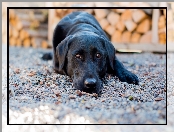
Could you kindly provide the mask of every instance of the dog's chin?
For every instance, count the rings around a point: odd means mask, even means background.
[[[85,92],[92,94],[93,93],[97,93],[97,95],[100,91],[95,88],[83,88],[82,91]]]

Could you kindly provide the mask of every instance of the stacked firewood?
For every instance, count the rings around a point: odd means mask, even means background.
[[[111,40],[112,42],[117,43],[151,43],[151,39],[152,35],[151,31],[152,19],[152,9],[148,15],[144,10],[136,9],[85,9],[81,9],[79,10],[84,10],[93,15],[98,21],[103,29]],[[53,25],[52,30],[60,20],[63,17],[69,13],[76,10],[72,9],[55,9],[55,15],[54,20],[51,21],[54,22],[50,25]]]
[[[41,47],[46,48],[48,47],[47,38],[48,37],[47,34],[48,27],[46,15],[40,14],[41,11],[37,9],[32,9],[28,10],[24,9],[14,9],[16,10],[10,9],[9,12],[9,44],[12,46],[20,46],[29,47],[31,46],[36,48],[37,47]]]
[[[96,9],[95,11],[94,9],[95,15],[95,16],[107,34],[111,37],[111,41],[117,43],[147,43],[151,41],[152,40],[146,39],[149,38],[149,31],[151,37],[151,17],[150,17],[142,10],[123,9],[116,9],[110,10],[104,9],[106,10],[100,10]]]

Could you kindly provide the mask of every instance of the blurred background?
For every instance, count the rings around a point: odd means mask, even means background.
[[[39,48],[52,48],[52,39],[53,31],[57,23],[66,15],[76,9],[9,9],[9,23],[7,23],[7,7],[63,7],[68,7],[72,6],[75,7],[103,7],[101,6],[110,7],[161,7],[167,7],[168,10],[167,15],[168,20],[167,21],[167,38],[168,46],[169,50],[174,51],[174,33],[174,25],[172,25],[174,18],[174,3],[170,2],[29,2],[22,2],[18,3],[12,2],[2,2],[2,40],[3,44],[7,44],[7,24],[9,24],[9,46],[17,46]],[[135,50],[157,52],[166,52],[166,9],[87,9],[83,9],[94,16],[98,21],[114,45],[118,50]]]

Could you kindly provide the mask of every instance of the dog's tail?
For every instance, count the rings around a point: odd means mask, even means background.
[[[54,55],[50,52],[51,53],[44,53],[42,57],[41,58],[46,61],[51,60],[52,60],[53,56]]]

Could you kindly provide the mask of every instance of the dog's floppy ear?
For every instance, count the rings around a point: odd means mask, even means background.
[[[66,57],[69,47],[69,45],[73,37],[73,35],[71,35],[67,37],[62,41],[60,42],[56,48],[56,54],[58,61],[58,65],[59,63],[58,67],[58,71],[61,73],[66,74],[65,67],[64,69],[66,58]]]
[[[115,49],[111,42],[109,41],[102,35],[101,38],[102,38],[104,42],[104,46],[106,50],[107,54],[107,57],[109,61],[110,66],[112,69],[113,71],[114,69],[114,65],[115,53]]]

